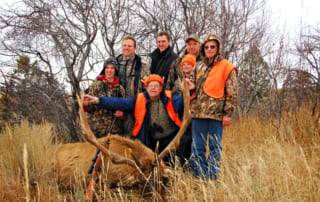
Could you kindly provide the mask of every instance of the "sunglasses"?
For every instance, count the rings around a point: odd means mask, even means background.
[[[209,45],[211,46],[206,46],[204,47],[206,51],[207,50],[210,48],[211,49],[215,49],[217,47],[214,45]]]

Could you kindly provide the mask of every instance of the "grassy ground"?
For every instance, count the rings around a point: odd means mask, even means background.
[[[225,129],[223,138],[222,167],[218,182],[197,180],[180,168],[173,170],[173,176],[166,195],[167,201],[318,201],[320,197],[320,137],[319,124],[314,121],[307,110],[301,110],[294,112],[288,112],[284,114],[281,120],[260,120],[256,117],[241,117],[230,126]],[[71,197],[75,201],[84,201],[84,186],[77,186],[73,193],[60,193],[57,183],[57,179],[53,171],[54,155],[60,144],[52,144],[52,125],[45,123],[43,125],[31,127],[25,122],[19,126],[12,128],[7,128],[0,136],[0,201],[71,201]],[[143,201],[142,197],[133,189],[129,190],[104,188],[101,184],[98,197],[99,201]]]

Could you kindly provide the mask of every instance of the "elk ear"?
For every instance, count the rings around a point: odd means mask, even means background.
[[[143,165],[139,160],[133,153],[131,149],[129,149],[129,151],[131,155],[134,160],[134,161],[136,164],[140,169],[143,169]]]
[[[153,166],[156,166],[159,162],[159,141],[157,141],[155,149],[155,158],[153,162],[152,163]]]
[[[157,141],[156,145],[155,152],[158,156],[159,153],[159,141]]]

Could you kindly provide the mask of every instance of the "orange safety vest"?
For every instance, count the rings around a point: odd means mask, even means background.
[[[203,89],[206,94],[214,98],[219,98],[223,97],[224,93],[224,90],[227,79],[230,73],[233,69],[235,69],[234,65],[227,61],[227,60],[224,59],[222,60],[216,64],[214,66],[208,75],[203,86]]]
[[[135,121],[132,133],[132,134],[135,138],[138,134],[143,124],[144,119],[147,112],[147,110],[146,105],[147,101],[143,93],[139,93],[136,99],[134,113]],[[178,115],[175,111],[173,105],[171,97],[172,93],[171,91],[165,91],[166,96],[169,98],[169,99],[166,105],[166,110],[168,114],[171,119],[177,126],[181,127],[182,123]]]

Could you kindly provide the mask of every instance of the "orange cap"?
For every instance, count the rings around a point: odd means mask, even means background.
[[[180,64],[181,68],[183,64],[187,62],[188,63],[192,65],[193,67],[196,63],[196,57],[192,54],[188,54],[184,56],[181,62],[181,66]]]
[[[148,86],[148,84],[152,81],[158,81],[160,84],[162,86],[164,82],[164,78],[162,76],[162,78],[157,74],[151,74],[151,76],[150,74],[144,82],[144,85],[147,86]]]

